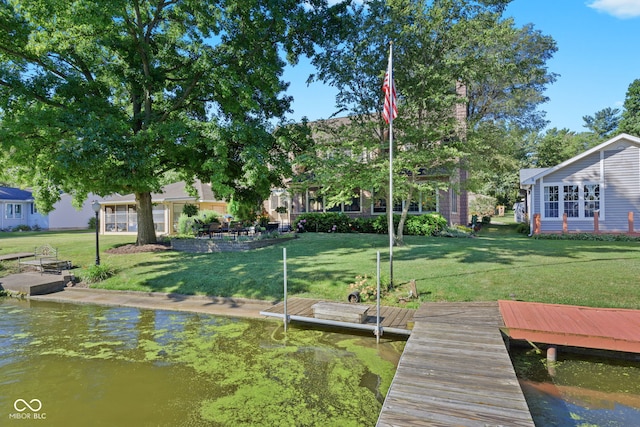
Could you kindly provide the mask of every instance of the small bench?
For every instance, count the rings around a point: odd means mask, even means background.
[[[18,258],[18,266],[20,271],[22,266],[28,266],[35,267],[42,273],[51,273],[60,274],[62,270],[70,268],[71,262],[58,259],[58,250],[47,244],[35,248],[33,254],[30,253],[23,258],[30,258],[27,259]]]
[[[353,323],[364,323],[367,318],[367,314],[369,307],[365,305],[327,302],[319,302],[312,305],[313,312],[315,318],[338,321]]]

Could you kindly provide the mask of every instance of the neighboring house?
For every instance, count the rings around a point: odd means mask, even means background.
[[[37,219],[33,216],[34,202],[32,192],[11,187],[4,187],[3,185],[0,189],[0,230],[10,230],[18,226],[27,226],[31,227]]]
[[[73,207],[71,194],[61,194],[61,199],[55,203],[52,211],[47,214],[38,212],[31,191],[10,187],[0,187],[0,230],[9,230],[21,225],[46,230],[83,229],[88,227],[89,219],[95,215],[90,202],[97,198],[91,195],[79,210]]]
[[[175,233],[179,217],[186,204],[193,204],[198,206],[199,210],[211,210],[224,215],[227,211],[227,203],[223,200],[218,200],[212,192],[211,185],[196,181],[194,185],[197,195],[193,196],[188,193],[186,183],[183,181],[165,186],[160,193],[152,193],[153,213],[154,226],[157,234],[171,234]],[[101,230],[102,234],[121,233],[137,234],[137,217],[135,194],[108,196],[101,203]]]
[[[591,233],[640,233],[640,138],[625,134],[621,134],[554,167],[539,169],[524,169],[520,171],[520,186],[526,193],[526,207],[532,233],[570,233],[574,232]]]

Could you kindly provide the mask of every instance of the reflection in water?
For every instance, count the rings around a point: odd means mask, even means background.
[[[634,361],[600,358],[582,355],[559,353],[559,361],[551,365],[543,354],[539,354],[532,350],[512,348],[511,354],[515,369],[532,415],[537,426],[618,427],[627,427],[640,426],[640,361]]]
[[[293,328],[285,335],[280,322],[215,317],[201,314],[143,310],[118,307],[84,306],[4,299],[0,303],[0,419],[24,426],[25,415],[46,417],[46,426],[208,426],[246,425],[347,426],[374,425],[404,346],[404,341],[383,340],[378,346],[372,337]],[[14,402],[18,399],[42,401],[42,409],[36,413],[15,411]]]

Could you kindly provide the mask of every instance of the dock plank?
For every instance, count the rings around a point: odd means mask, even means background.
[[[34,256],[34,252],[20,252],[22,253],[18,253],[2,254],[0,256],[0,261],[4,261],[17,260],[21,258],[35,257]]]
[[[535,426],[519,385],[499,328],[503,325],[497,303],[466,303],[444,304],[429,303],[423,305],[414,316],[415,326],[408,340],[390,389],[385,400],[377,425],[381,427],[405,425],[422,426],[462,426],[479,427],[503,425],[529,427]]]

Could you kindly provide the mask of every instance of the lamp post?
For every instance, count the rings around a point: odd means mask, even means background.
[[[96,266],[100,265],[99,248],[99,214],[101,207],[100,203],[96,200],[94,200],[91,205],[95,213],[96,217],[96,251],[96,255],[95,264]]]

